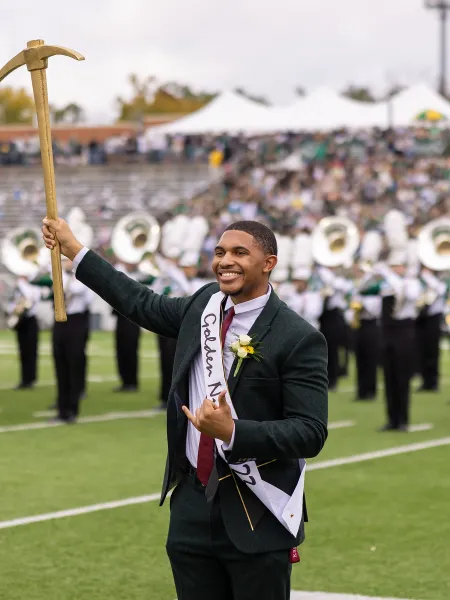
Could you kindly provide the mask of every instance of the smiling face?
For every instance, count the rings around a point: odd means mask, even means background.
[[[275,266],[277,262],[277,256],[266,254],[260,244],[248,233],[237,230],[229,230],[223,234],[215,250],[215,254],[212,264],[212,269],[215,274],[221,290],[225,294],[230,296],[235,304],[247,301],[263,295],[267,292],[268,281],[270,272]]]

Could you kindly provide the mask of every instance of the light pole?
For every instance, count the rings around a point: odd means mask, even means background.
[[[447,15],[450,10],[450,0],[425,0],[425,8],[439,11],[439,15],[441,26],[440,55],[440,69],[439,92],[445,96],[447,91],[446,84],[446,76],[447,32]]]

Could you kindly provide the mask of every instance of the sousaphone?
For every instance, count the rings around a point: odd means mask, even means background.
[[[50,255],[43,243],[40,230],[30,227],[18,227],[9,232],[2,241],[1,246],[1,260],[5,267],[12,273],[17,276],[23,276],[29,278],[35,277],[38,273],[46,264],[50,262]]]
[[[356,225],[349,219],[345,217],[334,216],[321,219],[315,228],[312,234],[312,255],[316,263],[326,267],[336,267],[345,265],[351,263],[359,246],[360,236]]]
[[[153,256],[159,245],[161,234],[161,229],[156,219],[151,215],[145,212],[134,212],[128,214],[118,221],[113,230],[111,237],[111,247],[115,255],[119,260],[129,264],[138,265],[139,270],[146,274],[157,275],[158,269],[153,259]]]
[[[417,251],[420,262],[427,268],[434,271],[443,271],[450,270],[450,218],[443,217],[431,221],[422,228],[418,236],[418,244]]]

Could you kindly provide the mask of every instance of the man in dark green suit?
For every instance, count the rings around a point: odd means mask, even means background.
[[[302,483],[306,458],[318,456],[327,438],[327,348],[323,335],[293,312],[276,296],[269,283],[270,273],[276,265],[277,244],[274,234],[262,224],[247,221],[236,223],[225,231],[216,248],[212,267],[218,282],[205,286],[189,298],[171,298],[158,295],[122,274],[76,240],[65,222],[44,220],[43,233],[47,247],[53,248],[55,235],[60,242],[62,253],[74,261],[77,278],[92,289],[122,315],[141,326],[160,335],[177,339],[174,373],[167,411],[168,456],[161,498],[161,505],[171,488],[176,487],[171,498],[171,512],[167,546],[179,600],[288,600],[294,548],[303,541],[306,515]],[[207,396],[207,373],[218,361],[224,386]],[[270,500],[264,503],[255,492],[260,489],[288,501],[281,516]],[[242,360],[235,356],[240,339],[246,348]],[[258,341],[259,360],[255,360],[249,344]],[[217,321],[219,334],[215,337],[207,324]],[[207,313],[214,300],[220,301],[220,310]],[[298,527],[289,527],[289,518],[298,519]],[[231,399],[230,404],[225,397],[226,391]]]

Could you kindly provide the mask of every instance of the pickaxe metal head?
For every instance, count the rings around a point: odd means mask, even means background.
[[[28,71],[39,70],[46,69],[48,64],[48,58],[52,56],[59,55],[67,56],[75,59],[79,61],[84,60],[84,56],[73,50],[59,46],[53,46],[45,45],[43,40],[34,40],[27,43],[27,48],[22,51],[9,61],[5,65],[0,71],[0,82],[8,75],[15,70],[23,65],[27,66]]]

